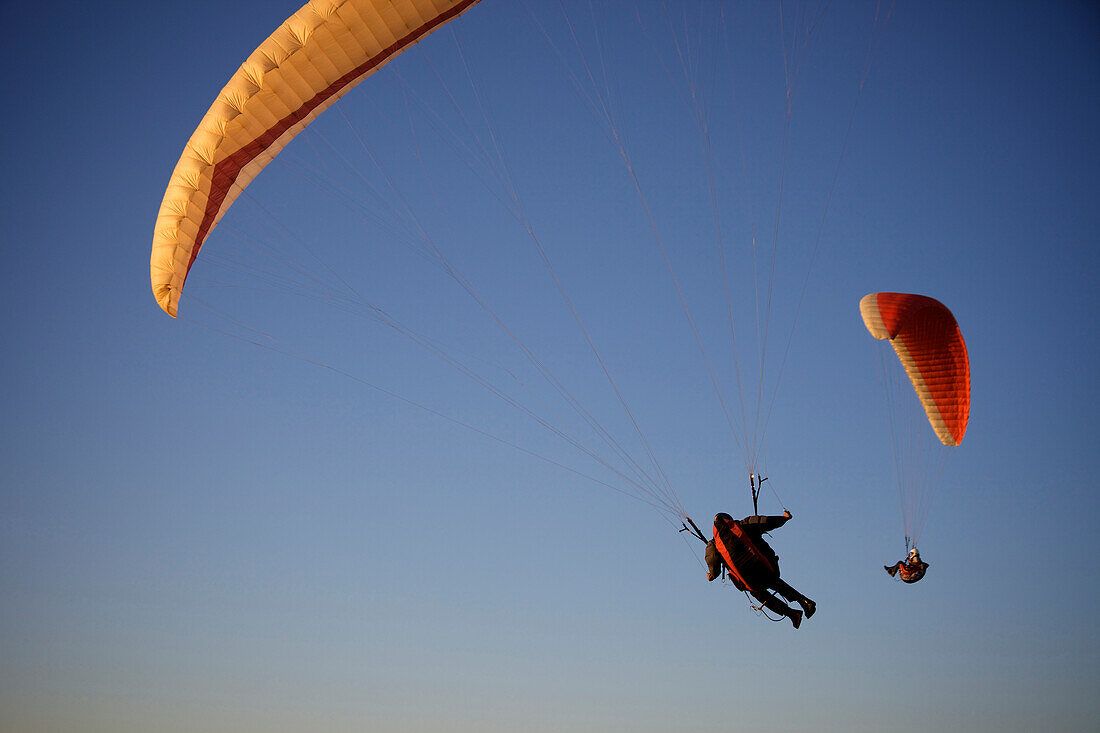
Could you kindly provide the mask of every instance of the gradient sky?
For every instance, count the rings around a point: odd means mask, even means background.
[[[597,77],[604,78],[652,217],[726,392],[736,400],[706,168],[672,40],[693,60],[710,127],[717,199],[739,320],[753,312],[752,232],[777,261],[765,382],[775,393],[761,468],[771,476],[760,510],[795,516],[771,537],[787,579],[820,606],[800,630],[759,617],[729,584],[705,583],[700,549],[647,505],[597,483],[607,478],[592,462],[394,330],[285,293],[253,290],[254,259],[233,263],[255,241],[314,251],[296,258],[329,282],[339,274],[368,300],[501,384],[505,365],[537,390],[531,367],[464,291],[397,233],[404,203],[515,333],[635,457],[645,453],[530,241],[466,165],[432,136],[454,93],[480,141],[492,131],[532,226],[687,511],[705,528],[714,513],[751,514],[743,461],[722,414],[644,210],[617,152],[572,85],[586,73],[557,6],[515,3],[487,0],[354,90],[258,178],[208,241],[173,322],[158,309],[148,288],[149,243],[160,199],[184,143],[231,72],[297,6],[294,1],[2,4],[4,245],[0,316],[4,337],[0,471],[0,729],[7,731],[667,731],[1093,731],[1100,727],[1100,635],[1097,631],[1097,295],[1100,224],[1100,15],[1090,3],[899,3],[888,10],[873,3],[829,3],[800,61],[789,134],[784,138],[784,51],[822,8],[760,3],[727,8],[728,46],[708,2],[703,24],[694,3],[633,7],[565,4]],[[950,456],[920,544],[931,571],[919,585],[901,586],[881,571],[905,549],[875,349],[858,316],[858,299],[875,290],[928,293],[953,309],[967,339],[972,366],[972,415],[965,443]],[[374,170],[349,121],[401,192],[360,218],[318,189]],[[750,383],[760,351],[748,326],[738,351]],[[277,354],[249,328],[260,329],[305,358]]]

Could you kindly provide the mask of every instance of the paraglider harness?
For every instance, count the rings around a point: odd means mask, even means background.
[[[897,579],[908,584],[915,583],[923,578],[929,565],[920,558],[919,551],[916,555],[916,562],[911,562],[911,553],[916,552],[915,542],[911,543],[910,537],[907,534],[905,538],[906,552],[906,559],[901,562],[897,572]]]
[[[752,602],[756,599],[751,595],[753,586],[742,575],[731,561],[729,550],[723,541],[715,523],[714,542],[722,559],[719,578],[729,577],[734,586],[749,598],[750,607],[773,622],[779,622],[781,618],[771,618],[765,611],[762,605]],[[729,531],[746,550],[758,566],[769,572],[778,574],[778,570],[772,562],[746,533],[739,522],[731,519],[723,528]],[[750,486],[755,516],[759,516],[758,501],[760,490],[767,477],[759,477],[750,472]],[[709,546],[710,542],[690,517],[685,517],[679,532],[688,532]],[[722,548],[717,548],[718,542],[722,542]]]
[[[898,569],[898,575],[900,580],[905,583],[916,583],[924,577],[928,564],[920,560],[919,563],[913,564],[904,561]]]

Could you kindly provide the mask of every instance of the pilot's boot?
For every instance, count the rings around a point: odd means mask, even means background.
[[[803,615],[802,611],[794,609],[789,609],[788,617],[791,621],[794,628],[798,629],[801,623]]]

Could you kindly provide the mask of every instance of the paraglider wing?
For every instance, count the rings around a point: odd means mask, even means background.
[[[897,293],[872,293],[861,299],[860,308],[865,325],[874,338],[889,340],[900,360],[917,394],[934,431],[944,445],[959,446],[965,434],[969,417],[970,399],[970,370],[966,346],[954,316],[941,302],[927,296]]]
[[[156,221],[150,264],[152,287],[157,303],[174,318],[185,279],[205,239],[237,197],[289,141],[346,92],[397,55],[475,4],[479,0],[313,0],[288,19],[248,57],[218,96],[188,142],[170,180]]]

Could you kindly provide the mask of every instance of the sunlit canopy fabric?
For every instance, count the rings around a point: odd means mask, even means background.
[[[941,302],[927,296],[897,293],[872,293],[861,299],[860,308],[865,325],[874,338],[889,340],[914,387],[933,429],[943,444],[954,447],[960,444],[966,432],[970,407],[970,369],[966,346],[954,316]]]
[[[397,55],[475,4],[479,0],[312,0],[287,20],[247,58],[217,97],[188,142],[170,180],[156,221],[150,263],[152,289],[158,303],[170,316],[176,317],[179,298],[189,271],[205,239],[237,197],[289,141],[346,92]]]

